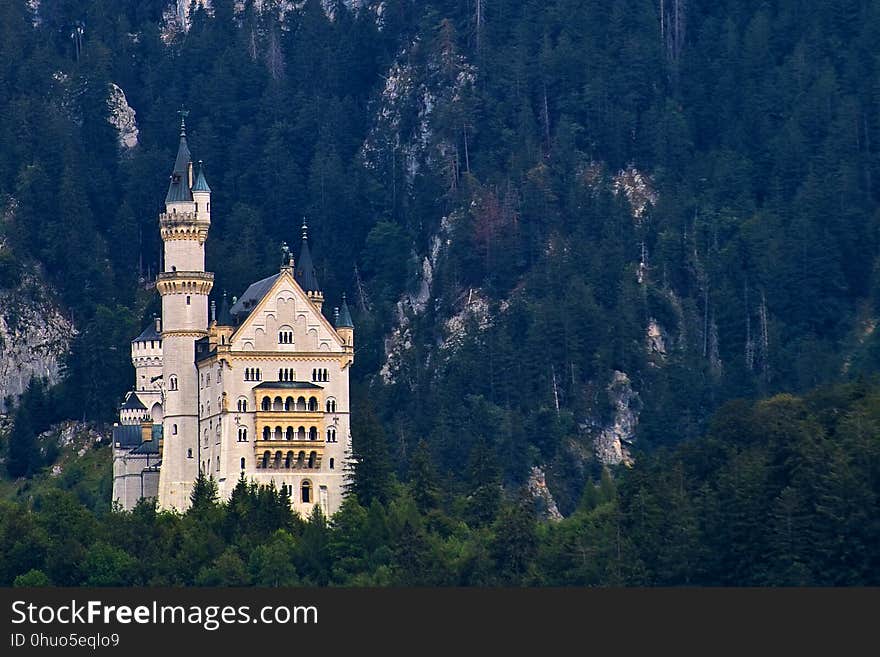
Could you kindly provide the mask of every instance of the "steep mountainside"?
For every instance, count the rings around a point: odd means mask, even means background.
[[[76,320],[58,398],[62,416],[108,421],[130,378],[126,341],[158,306],[148,287],[158,268],[157,212],[173,155],[177,108],[189,109],[190,138],[204,158],[216,199],[208,259],[218,293],[240,294],[246,283],[272,272],[281,240],[291,241],[303,216],[309,217],[319,274],[328,299],[349,292],[358,329],[357,392],[361,407],[372,406],[382,420],[395,469],[406,478],[415,447],[423,438],[449,489],[474,486],[483,454],[490,454],[509,490],[527,484],[562,514],[572,513],[587,480],[599,478],[601,464],[631,463],[642,451],[700,436],[712,411],[728,398],[765,396],[873,371],[880,362],[880,337],[863,327],[876,324],[880,118],[875,44],[880,36],[880,6],[867,0],[736,2],[529,0],[237,1],[89,0],[80,3],[14,0],[0,7],[0,196],[15,212],[4,216],[0,231],[0,282],[10,300],[25,262],[39,262],[65,310],[36,310],[50,334],[71,311]],[[53,351],[21,374],[56,373],[64,343],[38,331],[26,340],[53,341]],[[24,317],[26,304],[11,300],[12,313]]]

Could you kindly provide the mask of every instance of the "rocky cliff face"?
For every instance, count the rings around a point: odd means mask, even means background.
[[[638,394],[632,389],[629,377],[623,372],[615,371],[607,389],[608,396],[613,408],[613,416],[611,421],[598,432],[594,439],[594,447],[597,460],[606,465],[616,465],[620,464],[631,465],[633,461],[630,450],[635,438],[635,433],[639,418],[640,402]]]
[[[537,515],[542,519],[555,520],[561,520],[563,517],[559,511],[553,496],[546,483],[545,473],[543,469],[538,467],[532,467],[527,483],[527,488],[534,502]]]
[[[14,289],[0,290],[0,411],[6,411],[5,399],[10,396],[14,399],[24,391],[32,377],[46,377],[51,385],[60,379],[60,367],[62,355],[66,353],[75,330],[71,321],[62,314],[37,268],[23,273],[20,284]]]
[[[119,147],[122,152],[132,149],[137,145],[139,132],[136,121],[135,112],[128,103],[123,90],[115,84],[111,83],[107,103],[109,112],[108,121],[117,130]]]

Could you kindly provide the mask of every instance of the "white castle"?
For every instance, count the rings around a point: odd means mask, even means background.
[[[307,516],[318,504],[326,516],[334,513],[341,504],[351,451],[349,392],[349,373],[354,357],[354,329],[344,296],[331,324],[322,312],[323,301],[303,225],[301,249],[296,264],[284,244],[280,272],[252,284],[230,306],[224,293],[218,314],[214,300],[208,307],[214,274],[205,271],[205,244],[210,226],[211,194],[201,162],[196,176],[181,119],[180,144],[159,224],[164,247],[164,269],[155,282],[162,299],[162,314],[132,341],[132,359],[136,372],[135,388],[126,395],[113,436],[113,500],[126,510],[134,507],[140,498],[157,497],[160,509],[187,510],[193,485],[200,472],[216,480],[221,499],[227,499],[242,475],[249,481],[288,489],[294,509]]]

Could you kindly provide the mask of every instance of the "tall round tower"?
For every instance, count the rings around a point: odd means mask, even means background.
[[[213,274],[205,271],[205,243],[210,225],[210,192],[201,167],[195,182],[192,161],[185,134],[185,113],[181,113],[180,139],[178,151],[165,202],[165,211],[159,217],[161,235],[164,245],[164,266],[155,283],[162,298],[162,315],[163,379],[166,396],[163,421],[163,445],[158,498],[160,508],[185,510],[189,507],[192,487],[198,475],[199,461],[199,385],[195,359],[195,342],[208,334],[208,297],[213,285]]]

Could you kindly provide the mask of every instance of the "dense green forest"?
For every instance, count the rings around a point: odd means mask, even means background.
[[[4,451],[10,476],[31,476],[52,460],[34,441],[37,433],[66,418],[110,422],[133,377],[127,345],[160,306],[148,283],[157,271],[160,247],[157,218],[176,148],[177,109],[187,107],[189,141],[215,192],[207,267],[216,273],[215,292],[236,294],[277,267],[279,242],[295,243],[302,216],[308,217],[318,272],[328,300],[349,293],[357,331],[353,439],[375,473],[335,520],[289,518],[275,493],[243,490],[225,507],[206,501],[184,517],[87,511],[65,495],[3,510],[4,584],[23,571],[55,583],[194,583],[877,583],[877,440],[871,388],[846,382],[878,371],[880,112],[880,3],[873,0],[628,0],[397,0],[349,2],[309,0],[282,13],[278,0],[212,0],[210,11],[193,4],[188,29],[168,30],[168,0],[14,0],[0,4],[0,289],[17,287],[38,262],[78,329],[57,386],[34,382],[18,403]],[[640,400],[632,469],[610,474],[593,454],[591,428],[606,426],[615,412],[607,388],[617,372],[625,372]],[[565,521],[536,525],[519,493],[533,465],[542,467]],[[137,117],[138,145],[121,149],[107,103],[112,83],[123,90]],[[636,210],[621,183],[623,170],[650,202]],[[645,346],[652,327],[665,339],[662,354]]]
[[[398,483],[390,472],[367,468],[355,474],[352,491],[330,524],[317,510],[308,520],[292,514],[286,492],[240,483],[227,503],[218,504],[213,480],[200,479],[193,493],[193,507],[184,515],[157,511],[145,502],[130,512],[91,512],[71,493],[55,489],[37,498],[32,509],[6,502],[0,503],[0,585],[438,585],[880,585],[880,513],[880,385],[858,382],[819,389],[802,398],[783,394],[758,402],[729,402],[715,416],[707,437],[639,459],[632,469],[587,485],[575,512],[559,522],[538,522],[528,496],[502,497],[500,480],[473,466],[465,494],[451,494],[433,466],[424,443],[415,450],[409,483]]]

